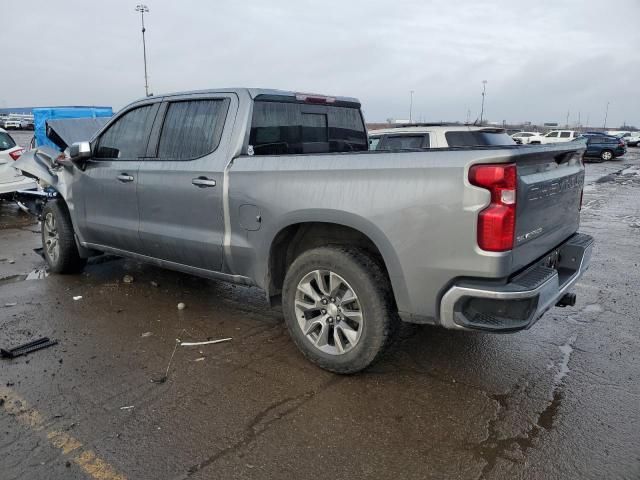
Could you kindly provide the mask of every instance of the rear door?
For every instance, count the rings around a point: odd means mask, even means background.
[[[139,216],[136,193],[138,182],[138,169],[141,157],[145,154],[151,129],[159,106],[159,101],[132,108],[119,115],[97,139],[92,147],[92,155],[80,177],[73,185],[74,195],[81,203],[75,207],[81,209],[79,220],[79,230],[84,241],[94,244],[131,252],[140,252],[138,233]]]
[[[139,236],[144,248],[145,255],[182,265],[220,272],[222,265],[222,246],[224,230],[223,207],[223,172],[228,160],[227,151],[238,106],[238,99],[235,94],[191,95],[173,97],[163,103],[159,117],[163,119],[154,126],[146,158],[141,162],[139,172],[138,202],[140,210],[140,223]]]
[[[544,143],[555,143],[559,141],[559,132],[557,131],[554,131],[550,132],[544,136]]]
[[[573,139],[572,132],[570,131],[561,131],[559,134],[559,141],[562,142],[570,141]]]

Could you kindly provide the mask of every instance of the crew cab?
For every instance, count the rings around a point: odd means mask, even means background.
[[[57,193],[40,211],[44,255],[53,273],[80,272],[88,257],[106,252],[201,276],[262,288],[273,305],[281,304],[291,338],[306,357],[324,369],[339,373],[357,372],[374,362],[389,344],[401,321],[436,325],[455,330],[513,332],[531,327],[553,305],[573,304],[575,297],[568,292],[589,265],[593,239],[577,232],[584,175],[584,141],[547,146],[490,145],[479,147],[371,151],[358,99],[271,90],[237,88],[146,97],[122,109],[90,141],[72,144],[69,158],[42,147],[25,153],[15,164]]]

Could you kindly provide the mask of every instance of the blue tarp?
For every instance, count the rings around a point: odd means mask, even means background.
[[[42,146],[46,145],[54,148],[58,148],[52,141],[47,138],[46,131],[46,121],[54,119],[89,118],[111,117],[113,112],[111,107],[57,107],[33,108],[34,122],[34,130],[36,142],[36,146]]]

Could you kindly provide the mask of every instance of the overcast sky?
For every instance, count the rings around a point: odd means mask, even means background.
[[[267,87],[359,97],[368,122],[409,117],[409,91],[414,90],[414,121],[463,120],[479,117],[483,79],[488,81],[484,116],[493,121],[565,122],[568,110],[573,124],[580,113],[582,122],[602,126],[606,105],[610,101],[608,126],[618,126],[624,122],[640,127],[640,0],[591,1],[587,0],[482,1],[476,0],[364,0],[266,0],[147,0],[150,13],[145,16],[150,88],[155,93],[234,86]],[[0,73],[0,107],[51,105],[111,105],[116,109],[145,94],[139,14],[134,11],[137,1],[37,0],[2,0],[2,69]]]

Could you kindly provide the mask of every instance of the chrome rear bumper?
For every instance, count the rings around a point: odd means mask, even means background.
[[[442,298],[440,306],[440,324],[448,329],[477,330],[504,332],[515,331],[528,328],[561,299],[566,292],[573,286],[588,268],[594,242],[593,237],[583,234],[575,234],[550,254],[539,260],[511,279],[505,284],[495,286],[481,280],[460,282],[449,289]]]

